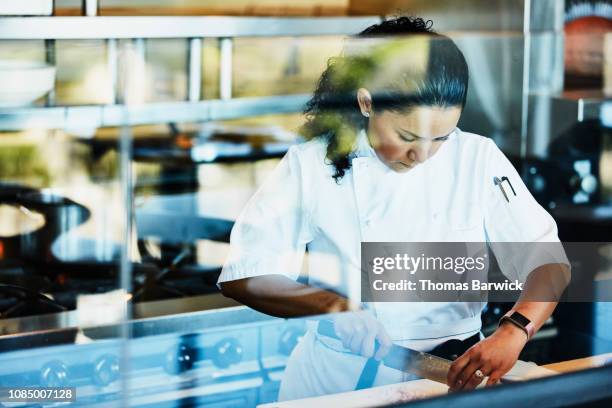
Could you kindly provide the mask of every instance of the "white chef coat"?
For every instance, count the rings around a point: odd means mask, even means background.
[[[490,139],[456,129],[433,157],[405,173],[394,172],[378,158],[363,130],[358,136],[351,167],[338,184],[332,177],[335,168],[325,159],[327,145],[323,140],[316,139],[291,148],[271,176],[247,204],[232,230],[230,252],[218,282],[269,274],[281,274],[297,281],[304,263],[304,248],[308,247],[307,273],[309,278],[331,285],[354,301],[359,301],[361,289],[360,242],[559,242],[555,221],[534,199],[509,161]],[[425,351],[451,338],[466,338],[480,331],[481,311],[485,304],[480,302],[454,302],[418,303],[376,302],[368,305],[395,342]],[[299,390],[281,391],[281,398],[286,399],[352,390],[365,360],[358,356],[346,356],[340,344],[310,333],[293,354],[301,356],[301,362],[290,363],[286,373],[303,376],[310,366],[319,378],[308,381],[292,379],[306,384]],[[562,249],[546,259],[519,254],[495,254],[503,272],[510,279],[525,280],[529,272],[545,263],[568,263]],[[347,381],[332,377],[330,370],[317,370],[314,362],[304,363],[315,354],[317,337],[332,352],[326,359],[332,362],[334,353],[347,365],[349,360],[360,366],[351,371],[344,367],[339,371],[354,373]],[[492,180],[496,177],[508,177],[517,196],[508,203]],[[401,376],[388,381],[402,381]]]

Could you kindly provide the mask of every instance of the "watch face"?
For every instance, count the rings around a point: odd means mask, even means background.
[[[524,327],[526,327],[530,322],[531,321],[521,314],[517,312],[515,312],[509,317],[512,319]]]

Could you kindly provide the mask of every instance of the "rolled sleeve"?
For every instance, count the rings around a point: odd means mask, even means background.
[[[230,251],[219,278],[218,283],[250,277],[273,274],[280,274],[296,280],[300,273],[306,245],[310,239],[307,210],[305,204],[305,176],[300,164],[299,146],[293,146],[260,188],[249,201],[238,218],[232,230],[230,238]]]
[[[559,240],[556,223],[550,214],[535,200],[510,162],[493,142],[489,141],[486,170],[485,191],[485,227],[487,238],[504,275],[512,279],[517,279],[524,282],[532,271],[540,266],[547,264],[561,263],[570,266],[562,245]],[[509,180],[502,183],[507,199],[495,181],[495,177],[500,180],[505,177]]]

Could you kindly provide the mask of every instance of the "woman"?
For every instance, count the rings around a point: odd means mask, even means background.
[[[512,367],[527,340],[551,314],[556,303],[523,301],[514,306],[515,316],[504,321],[493,335],[480,341],[482,302],[399,303],[395,302],[360,304],[360,243],[371,241],[395,242],[460,241],[558,242],[555,221],[536,203],[507,159],[490,139],[460,131],[457,126],[467,96],[468,68],[462,53],[451,40],[432,31],[423,19],[400,17],[369,27],[347,45],[342,56],[331,59],[306,110],[307,120],[302,133],[311,141],[291,148],[274,173],[248,203],[231,234],[231,252],[219,280],[223,294],[273,316],[289,317],[348,311],[334,316],[334,327],[338,340],[320,335],[314,323],[291,355],[281,387],[279,399],[285,400],[352,390],[361,383],[368,358],[382,359],[393,342],[420,350],[448,351],[438,353],[451,359],[449,344],[461,345],[447,379],[452,390],[475,388],[486,376],[493,385]],[[529,283],[535,269],[541,274],[549,273],[559,257],[529,263],[530,257],[506,257],[509,275]],[[407,380],[408,376],[381,365],[369,385],[379,385]],[[507,202],[492,181],[496,176],[507,177],[518,199]],[[308,251],[308,282],[325,281],[332,292],[299,282],[306,247]]]

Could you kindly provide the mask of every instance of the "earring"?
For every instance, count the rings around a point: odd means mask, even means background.
[[[370,114],[369,112],[363,112],[363,116],[367,118],[369,118]]]

